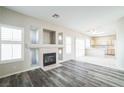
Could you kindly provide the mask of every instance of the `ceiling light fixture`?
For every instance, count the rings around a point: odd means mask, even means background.
[[[103,32],[95,32],[91,34],[98,35],[104,34],[104,32]]]
[[[91,29],[93,30],[86,31],[91,34],[96,35],[104,34],[104,32],[102,31],[96,31],[95,29]]]
[[[59,18],[60,16],[59,15],[55,13],[55,14],[52,15],[53,18]]]

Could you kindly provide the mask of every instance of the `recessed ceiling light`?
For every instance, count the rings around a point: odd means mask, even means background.
[[[55,14],[52,15],[53,18],[59,18],[60,16],[59,15],[55,13]]]

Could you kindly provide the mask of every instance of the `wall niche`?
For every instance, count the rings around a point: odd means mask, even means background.
[[[43,29],[43,44],[56,44],[56,31],[49,30],[47,29]]]

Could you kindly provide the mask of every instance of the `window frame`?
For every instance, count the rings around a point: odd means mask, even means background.
[[[87,38],[85,41],[85,48],[87,49],[91,48],[91,42],[90,38]]]
[[[65,39],[65,47],[66,54],[70,54],[72,53],[72,38],[71,36],[66,36]],[[66,41],[67,38],[70,38],[71,43],[70,41],[67,45],[67,39]],[[71,49],[70,48],[71,51],[68,53],[67,50],[68,50],[67,47],[70,47]]]
[[[3,64],[17,62],[24,61],[24,28],[22,27],[12,26],[10,25],[0,24],[0,64]],[[5,60],[1,60],[1,52],[2,54],[1,49],[2,44],[21,44],[21,58],[13,59]],[[9,40],[11,41],[7,40],[1,40],[1,27],[5,27],[14,29],[18,29],[21,30],[21,37],[22,35],[21,40],[22,41],[13,41]]]
[[[85,39],[78,37],[76,37],[75,42],[75,54],[76,58],[82,57],[85,56]],[[82,47],[81,45],[82,42]],[[79,51],[80,51],[80,52],[79,53]],[[81,53],[81,51],[82,51],[82,52]],[[81,54],[81,55],[80,56],[80,54]]]

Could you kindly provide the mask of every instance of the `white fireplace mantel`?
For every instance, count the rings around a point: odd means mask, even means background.
[[[27,47],[30,48],[63,48],[65,46],[63,45],[51,44],[43,44],[45,45],[39,44],[28,44]]]

